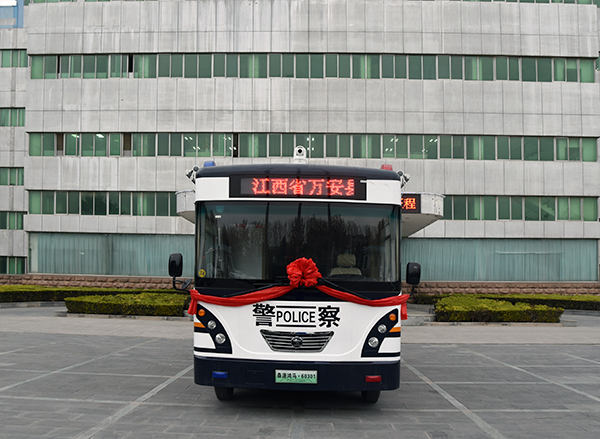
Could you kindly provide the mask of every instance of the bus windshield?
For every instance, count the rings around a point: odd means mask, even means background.
[[[198,230],[196,277],[202,279],[216,279],[259,280],[274,283],[285,283],[287,279],[286,266],[298,258],[312,258],[323,277],[333,282],[399,282],[399,272],[400,212],[398,206],[333,202],[237,202],[204,202],[198,204],[196,226]]]

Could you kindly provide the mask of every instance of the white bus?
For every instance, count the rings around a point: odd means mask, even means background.
[[[402,173],[381,169],[303,164],[256,164],[229,166],[210,166],[194,170],[195,184],[196,261],[190,313],[194,315],[194,375],[196,384],[213,386],[219,400],[232,398],[234,388],[335,391],[360,391],[365,402],[376,402],[382,390],[398,389],[400,383],[401,321],[408,295],[401,295],[400,254]],[[169,272],[174,281],[182,273],[182,256],[174,253],[169,260]],[[407,282],[417,284],[420,274],[418,264],[409,264]],[[415,209],[417,197],[412,197],[410,207]]]

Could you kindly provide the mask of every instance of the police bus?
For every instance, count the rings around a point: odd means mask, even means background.
[[[219,400],[231,399],[235,388],[335,391],[360,391],[365,402],[376,402],[382,390],[398,389],[400,381],[401,320],[406,314],[406,295],[401,294],[400,256],[402,187],[404,176],[385,164],[383,169],[293,163],[195,167],[191,176],[195,183],[195,274],[189,312],[194,319],[194,379],[196,384],[213,386]],[[172,254],[169,261],[169,273],[174,279],[182,274],[182,254]],[[418,283],[418,264],[409,264],[407,282]],[[416,208],[416,196],[409,203]]]

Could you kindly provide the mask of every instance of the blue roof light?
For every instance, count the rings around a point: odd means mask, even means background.
[[[211,161],[205,161],[203,167],[212,167],[216,166],[216,165],[215,161],[209,160]]]

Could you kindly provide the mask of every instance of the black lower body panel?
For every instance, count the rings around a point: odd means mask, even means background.
[[[393,390],[398,388],[400,383],[400,361],[374,362],[346,362],[342,363],[314,362],[258,361],[200,357],[194,356],[194,382],[199,385],[241,388],[291,390],[310,391],[350,391]],[[297,370],[317,371],[317,384],[275,383],[275,370]],[[366,382],[366,376],[381,376],[381,382]]]

